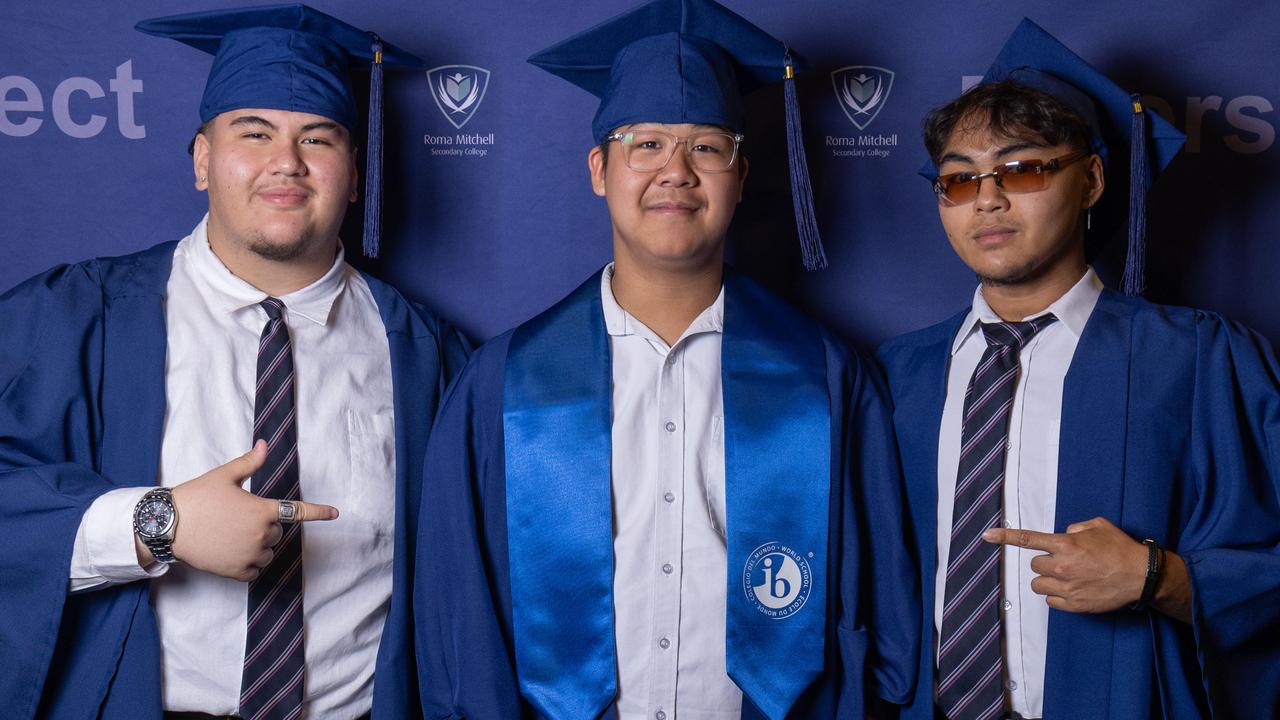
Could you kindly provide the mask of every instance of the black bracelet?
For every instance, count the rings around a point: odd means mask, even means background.
[[[1146,610],[1155,594],[1164,570],[1164,549],[1153,539],[1143,539],[1143,543],[1148,549],[1148,564],[1146,576],[1140,599],[1129,607],[1136,611]]]

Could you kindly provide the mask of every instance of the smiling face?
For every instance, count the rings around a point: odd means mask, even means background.
[[[1006,194],[991,177],[982,179],[975,201],[954,206],[939,202],[940,218],[953,249],[986,286],[1012,286],[1033,287],[1046,284],[1071,286],[1085,270],[1085,257],[1082,214],[1100,198],[1104,187],[1102,162],[1096,154],[1047,174],[1042,191]],[[1069,154],[1078,149],[1066,143],[1047,146],[1034,141],[1000,136],[980,122],[959,122],[939,156],[938,169],[942,176],[958,173],[988,173],[997,165],[1020,160],[1048,160]]]
[[[355,199],[357,177],[354,152],[346,129],[328,118],[307,113],[262,109],[241,109],[220,114],[195,140],[193,153],[197,189],[209,190],[209,242],[216,252],[255,256],[276,263],[285,263],[332,260],[347,205]]]
[[[594,192],[606,199],[613,228],[614,255],[618,261],[672,271],[718,264],[722,261],[726,233],[737,205],[740,201],[746,176],[746,160],[740,156],[727,172],[711,173],[698,171],[690,166],[684,145],[680,145],[664,168],[651,172],[637,172],[627,166],[617,142],[609,142],[603,147],[593,148],[588,158]],[[683,139],[696,130],[720,129],[702,125],[642,123],[630,126],[628,130],[657,129]]]

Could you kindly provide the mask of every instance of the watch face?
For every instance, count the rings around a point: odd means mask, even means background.
[[[160,499],[153,499],[145,502],[139,509],[137,516],[137,527],[141,534],[150,537],[157,537],[163,535],[167,530],[173,518],[173,511],[172,506]]]

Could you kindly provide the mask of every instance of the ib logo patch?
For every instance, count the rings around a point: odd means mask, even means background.
[[[426,71],[434,100],[442,113],[456,129],[460,129],[471,119],[483,100],[489,83],[490,71],[476,66],[462,65],[446,65]]]
[[[808,559],[791,548],[775,542],[768,542],[755,549],[748,557],[743,571],[743,587],[748,601],[761,613],[772,619],[783,619],[797,613],[808,599],[812,585],[812,573]]]
[[[895,73],[885,68],[859,65],[841,68],[832,72],[831,76],[836,97],[842,109],[850,121],[860,130],[865,130],[883,108],[892,89]]]

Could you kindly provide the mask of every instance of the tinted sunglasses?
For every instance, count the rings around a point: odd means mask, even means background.
[[[985,173],[959,172],[936,177],[933,181],[933,189],[941,204],[951,206],[973,202],[978,194],[983,178],[992,178],[999,189],[1006,193],[1028,193],[1044,190],[1046,182],[1046,174],[1060,169],[1092,155],[1092,151],[1077,151],[1046,161],[1031,159],[1012,161],[995,167],[992,171]]]

